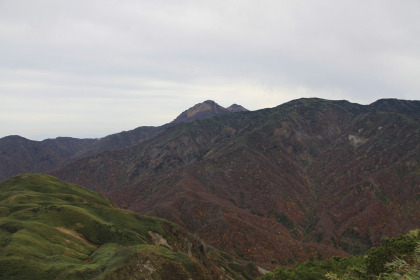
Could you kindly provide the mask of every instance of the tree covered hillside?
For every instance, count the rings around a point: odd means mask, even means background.
[[[363,255],[345,258],[340,258],[336,257],[328,260],[320,261],[310,261],[297,265],[293,268],[279,267],[272,273],[267,274],[260,278],[260,280],[340,280],[398,280],[402,279],[411,280],[416,280],[420,279],[420,230],[413,230],[409,234],[390,239],[384,238],[382,246],[370,249],[367,253]]]

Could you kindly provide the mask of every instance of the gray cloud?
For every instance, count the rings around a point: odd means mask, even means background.
[[[112,0],[92,1],[2,0],[0,6],[0,137],[11,134],[20,134],[26,137],[39,139],[46,136],[97,137],[143,125],[159,125],[170,121],[185,108],[207,99],[213,99],[226,107],[237,102],[250,109],[275,106],[291,99],[312,96],[366,103],[385,97],[420,99],[420,81],[417,76],[420,71],[420,21],[418,17],[420,2],[408,0],[398,1],[238,1],[116,1]]]

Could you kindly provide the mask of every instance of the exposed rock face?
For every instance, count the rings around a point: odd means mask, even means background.
[[[343,101],[331,101],[316,99],[299,99],[271,109],[216,116],[171,127],[153,138],[129,149],[98,154],[81,160],[53,173],[59,177],[100,191],[124,208],[169,219],[187,228],[211,244],[245,259],[255,261],[265,268],[307,259],[358,253],[376,244],[385,236],[392,236],[420,226],[420,219],[418,194],[420,183],[420,101],[380,100],[368,106],[364,106]],[[215,104],[205,104],[203,108],[211,108]],[[199,105],[193,112],[202,112]]]

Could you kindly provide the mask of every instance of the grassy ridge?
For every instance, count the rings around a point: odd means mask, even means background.
[[[229,267],[229,264],[220,258],[214,262],[198,251],[190,249],[199,247],[194,240],[188,240],[188,235],[176,226],[164,220],[140,215],[116,207],[109,201],[94,192],[72,184],[68,184],[50,176],[39,174],[23,174],[0,183],[0,279],[129,279],[133,278],[170,279],[174,277],[202,279],[210,279],[224,271],[219,267]],[[162,239],[161,246],[156,246],[152,234]],[[236,278],[240,279],[253,277],[243,277],[239,272]],[[169,273],[168,277],[161,278],[164,273]],[[206,266],[201,263],[206,260]],[[190,247],[189,253],[185,248]]]

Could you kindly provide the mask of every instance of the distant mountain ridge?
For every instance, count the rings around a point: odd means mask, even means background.
[[[222,114],[234,113],[235,112],[248,111],[240,105],[234,104],[227,108],[224,108],[212,100],[208,100],[197,104],[180,114],[175,120],[167,124],[161,126],[155,127],[148,126],[148,127],[143,126],[129,131],[125,131],[109,135],[103,138],[99,141],[78,152],[75,156],[76,159],[80,158],[100,152],[108,150],[119,149],[129,147],[133,145],[138,144],[153,137],[172,126],[180,123],[191,122],[195,120]]]
[[[195,120],[213,116],[235,112],[249,111],[242,106],[235,104],[232,105],[227,108],[222,107],[212,100],[208,100],[201,103],[195,105],[189,109],[180,114],[175,120],[170,123],[175,124],[186,122],[190,122]]]
[[[209,100],[204,102],[197,104],[183,113],[170,123],[158,127],[148,126],[142,126],[129,131],[125,131],[109,135],[99,139],[80,139],[68,137],[59,137],[55,139],[48,139],[41,141],[35,141],[24,138],[20,136],[9,136],[0,138],[0,181],[20,173],[43,172],[60,167],[72,161],[103,151],[126,148],[142,142],[155,136],[169,127],[184,122],[190,122],[194,120],[211,116],[236,112],[247,111],[242,106],[235,104],[225,109],[213,101]]]
[[[333,101],[314,98],[304,98],[286,103],[274,108],[234,114],[223,114],[173,126],[148,140],[124,150],[101,153],[83,159],[52,173],[60,178],[92,188],[106,195],[122,207],[136,211],[169,219],[196,233],[211,244],[247,260],[253,260],[267,268],[280,264],[292,264],[305,259],[359,253],[375,245],[385,236],[394,236],[419,226],[420,220],[418,195],[420,183],[420,102],[388,99],[380,100],[369,105],[361,105],[344,101]]]
[[[20,136],[15,135],[1,138],[0,141],[0,181],[15,175],[26,172],[42,172],[57,168],[66,162],[78,152],[98,141],[94,139],[80,139],[68,137],[59,137],[55,139],[48,139],[41,141],[33,141]]]
[[[227,111],[234,112],[240,112],[249,111],[249,110],[240,105],[236,104],[233,104],[225,109],[229,110]]]

